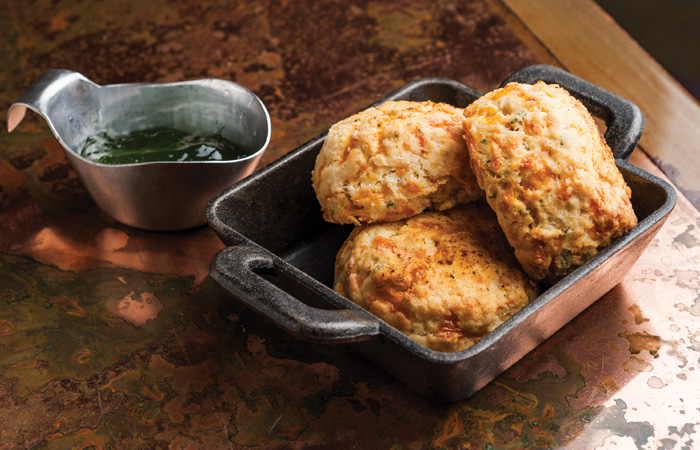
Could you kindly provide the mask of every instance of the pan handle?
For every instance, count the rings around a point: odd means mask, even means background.
[[[315,308],[305,304],[261,276],[260,271],[282,270],[277,261],[270,255],[251,246],[232,246],[221,250],[213,259],[210,272],[212,277],[227,290],[241,301],[291,334],[305,341],[316,342],[344,343],[362,341],[379,334],[379,322],[373,319],[359,310],[330,310]]]
[[[645,117],[640,108],[634,103],[626,99],[554,66],[546,65],[533,65],[522,68],[510,75],[501,85],[505,86],[508,82],[518,82],[532,84],[541,80],[547,83],[560,85],[583,103],[592,114],[604,120],[607,127],[605,138],[615,158],[627,160],[631,155],[644,130],[645,124]]]

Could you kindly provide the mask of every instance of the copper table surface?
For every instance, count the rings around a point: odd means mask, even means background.
[[[487,92],[521,66],[542,62],[556,64],[638,102],[647,115],[647,131],[630,162],[648,171],[668,178],[679,187],[679,203],[657,237],[622,282],[549,339],[468,400],[449,404],[426,400],[358,355],[337,346],[299,343],[235,302],[208,275],[210,260],[223,245],[207,225],[190,231],[162,233],[140,231],[117,223],[96,208],[43,119],[31,113],[16,132],[0,134],[0,448],[214,448],[501,449],[546,448],[690,449],[700,438],[700,218],[697,186],[693,186],[700,140],[691,140],[693,128],[660,115],[651,98],[661,85],[677,106],[660,112],[700,118],[700,107],[591,2],[528,2],[509,0],[348,2],[332,1],[97,1],[9,2],[0,14],[1,110],[5,110],[38,75],[49,68],[73,69],[100,84],[218,77],[235,81],[253,90],[268,105],[273,123],[272,142],[261,164],[266,164],[406,82],[425,76],[443,76]],[[588,42],[575,38],[581,26],[601,27]],[[627,66],[639,68],[615,78],[609,75]],[[642,81],[654,89],[634,89]]]

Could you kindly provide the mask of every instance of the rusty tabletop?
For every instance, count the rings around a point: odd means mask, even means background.
[[[497,87],[510,72],[537,62],[557,65],[638,103],[647,116],[647,130],[629,162],[672,182],[679,192],[678,205],[654,240],[623,281],[549,339],[469,399],[449,404],[425,399],[354,352],[340,346],[299,343],[234,300],[208,276],[209,263],[223,245],[210,227],[163,233],[142,231],[120,224],[100,211],[90,198],[44,120],[31,113],[14,133],[0,132],[0,448],[98,448],[499,449],[551,448],[686,449],[700,440],[700,203],[698,180],[700,139],[695,139],[700,106],[592,2],[543,0],[383,1],[98,1],[59,0],[51,2],[10,2],[1,13],[0,111],[6,110],[41,73],[54,67],[77,71],[99,84],[185,80],[212,77],[232,80],[254,91],[268,107],[273,125],[272,140],[260,168],[409,81],[428,76],[448,77],[484,92]]]

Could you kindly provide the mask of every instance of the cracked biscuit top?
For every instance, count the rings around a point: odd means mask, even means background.
[[[428,211],[407,219],[389,223],[377,223],[355,228],[341,248],[336,258],[334,289],[418,342],[437,351],[454,352],[470,347],[535,298],[538,292],[536,285],[530,281],[512,254],[512,250],[499,227],[494,213],[485,202],[480,200],[445,211]]]
[[[593,256],[613,240],[636,225],[637,220],[630,201],[631,192],[616,165],[612,153],[587,109],[563,88],[541,82],[532,85],[513,83],[484,95],[466,108],[464,121],[465,137],[469,150],[471,167],[518,259],[532,279],[554,282]]]
[[[335,223],[361,224],[392,221],[410,217],[427,209],[443,210],[484,197],[470,168],[462,121],[462,110],[446,104],[429,102],[390,101],[375,108],[370,108],[337,123],[331,127],[316,161],[312,176],[312,182],[326,220]]]

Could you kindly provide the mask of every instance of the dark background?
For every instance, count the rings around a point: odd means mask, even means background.
[[[696,98],[700,100],[700,0],[596,0],[599,5]]]

